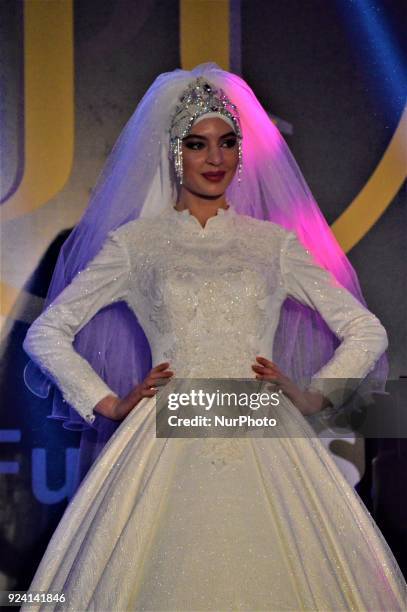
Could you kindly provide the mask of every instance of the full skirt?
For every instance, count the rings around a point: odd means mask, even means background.
[[[123,611],[287,611],[399,611],[407,609],[407,585],[387,543],[362,501],[345,479],[328,452],[305,419],[287,398],[282,397],[276,417],[284,437],[218,438],[156,438],[155,398],[142,400],[114,433],[69,504],[49,544],[29,590],[65,593],[65,602],[22,606],[22,610]]]

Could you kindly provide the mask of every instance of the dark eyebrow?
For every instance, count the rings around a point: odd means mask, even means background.
[[[196,134],[190,134],[183,138],[183,142],[184,141],[194,138],[195,139],[206,140],[208,139],[204,136]],[[233,130],[229,132],[224,134],[219,137],[219,140],[229,137],[234,136],[236,136],[236,134]]]

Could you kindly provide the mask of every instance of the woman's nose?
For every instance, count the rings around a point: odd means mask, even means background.
[[[223,162],[223,157],[222,150],[218,147],[219,146],[209,147],[207,159],[208,163],[210,163],[214,165],[219,165]]]

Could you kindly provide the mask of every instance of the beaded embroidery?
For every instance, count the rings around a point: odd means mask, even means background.
[[[258,353],[272,359],[271,349],[283,301],[289,295],[319,311],[330,327],[342,341],[332,358],[313,378],[313,385],[328,396],[332,391],[329,378],[364,378],[387,346],[387,335],[379,321],[348,292],[333,283],[329,273],[315,264],[293,234],[274,224],[238,214],[231,208],[221,210],[202,227],[194,216],[170,209],[153,219],[136,219],[111,232],[102,250],[32,325],[24,343],[25,350],[58,384],[65,400],[90,422],[95,418],[91,411],[98,401],[112,392],[86,361],[73,348],[72,343],[76,333],[105,305],[124,299],[136,315],[147,336],[152,351],[153,365],[168,360],[178,378],[255,378],[251,367]]]

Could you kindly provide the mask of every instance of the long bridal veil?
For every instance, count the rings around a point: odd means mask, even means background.
[[[334,237],[285,141],[246,82],[238,76],[222,70],[214,63],[198,65],[193,71],[177,70],[159,75],[146,93],[125,126],[105,164],[84,214],[62,247],[45,303],[46,308],[96,254],[110,231],[140,216],[153,216],[172,205],[176,196],[169,150],[169,129],[171,117],[182,93],[191,81],[200,76],[222,89],[239,110],[243,137],[243,166],[240,185],[235,177],[228,190],[228,197],[238,212],[274,222],[294,232],[321,265],[331,271],[335,278],[364,304],[357,277],[349,261]],[[75,336],[75,348],[116,393],[123,395],[142,379],[150,364],[149,349],[142,330],[125,304],[120,302],[103,309]],[[305,382],[330,359],[339,342],[317,312],[288,299],[284,304],[274,344],[270,351],[282,370],[299,382]],[[73,408],[64,402],[59,391],[50,379],[32,362],[28,362],[24,377],[27,386],[41,398],[53,393],[52,418],[63,419],[65,428],[84,429],[90,427]],[[381,387],[387,377],[387,358],[385,354],[379,361],[370,376]],[[108,424],[102,417],[92,424],[102,436]]]

